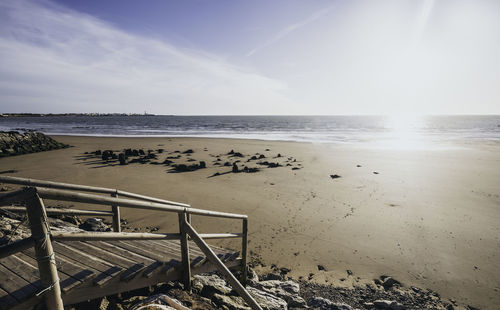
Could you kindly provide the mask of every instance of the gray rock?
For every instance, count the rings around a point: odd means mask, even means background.
[[[342,303],[336,303],[324,298],[320,297],[313,297],[309,302],[309,306],[313,308],[319,309],[338,310],[354,310],[352,307],[346,304]]]
[[[381,309],[398,310],[402,310],[407,309],[403,305],[395,301],[383,300],[376,300],[372,303],[374,304],[376,308]]]
[[[88,218],[85,222],[78,226],[80,228],[87,231],[92,231],[103,232],[108,231],[111,229],[105,224],[104,224],[103,220],[99,218]]]
[[[248,267],[247,280],[248,283],[253,286],[255,284],[259,282],[259,278],[257,274],[252,268]]]
[[[172,310],[179,309],[183,306],[181,302],[164,294],[157,294],[159,295],[154,295],[147,298],[143,298],[139,299],[139,301],[134,303],[129,309],[132,310]]]
[[[246,304],[242,298],[238,296],[229,296],[218,294],[217,293],[213,295],[213,301],[217,304],[222,307],[225,307],[230,310],[251,310],[251,308],[247,306],[246,305]]]
[[[303,298],[299,296],[300,290],[299,284],[291,281],[267,280],[269,281],[262,281],[255,284],[255,287],[261,290],[281,298],[285,300],[290,307],[302,307],[306,306],[306,302]]]
[[[192,285],[194,290],[200,293],[202,296],[210,298],[215,294],[225,295],[230,293],[233,290],[228,286],[227,286],[226,282],[218,276],[214,274],[206,275],[207,274],[201,275],[195,275],[193,281]]]
[[[286,310],[288,309],[286,301],[269,293],[262,291],[252,287],[247,287],[247,289],[250,294],[263,309],[268,310]]]

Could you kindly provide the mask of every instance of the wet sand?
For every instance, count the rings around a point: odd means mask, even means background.
[[[250,250],[267,265],[274,264],[292,269],[290,275],[295,278],[312,276],[313,281],[333,283],[345,286],[367,282],[382,275],[390,275],[404,284],[433,289],[444,298],[452,298],[462,303],[486,309],[495,309],[500,302],[500,152],[500,145],[472,144],[457,148],[429,150],[395,150],[320,144],[248,140],[185,138],[106,138],[58,136],[55,140],[70,144],[72,148],[0,159],[0,172],[13,169],[18,171],[9,175],[116,188],[190,204],[197,208],[249,214]],[[173,162],[190,164],[205,160],[207,168],[185,173],[169,173],[170,166],[136,163],[125,166],[103,164],[101,160],[82,154],[100,149],[121,150],[125,148],[166,149],[155,161],[161,162],[174,151],[194,150],[191,156],[184,154]],[[214,166],[216,155],[225,154],[232,149],[245,155],[243,162],[256,153],[265,154],[266,160],[291,165],[277,168],[264,168],[256,173],[231,173],[210,177],[213,173],[231,171],[231,167]],[[129,227],[159,227],[161,232],[176,232],[178,219],[174,214],[122,209],[122,216],[130,222]],[[239,232],[242,223],[232,220],[208,219],[194,216],[194,227],[201,232]],[[217,244],[239,249],[238,240],[218,242]],[[221,163],[237,159],[221,156]],[[353,276],[347,277],[346,269],[353,271]],[[320,264],[327,270],[317,270]],[[333,173],[342,177],[332,179]],[[253,162],[248,166],[260,167]],[[186,162],[189,157],[197,161]],[[282,158],[274,158],[279,152]]]

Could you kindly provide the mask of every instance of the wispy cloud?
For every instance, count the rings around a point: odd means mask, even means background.
[[[91,16],[70,10],[47,1],[5,0],[0,3],[0,89],[0,100],[3,112],[12,111],[65,111],[140,112],[144,110],[155,113],[197,114],[255,113],[259,110],[270,113],[280,113],[271,109],[261,110],[272,102],[275,109],[281,109],[290,103],[283,93],[288,88],[283,82],[269,78],[249,69],[235,66],[215,56],[196,50],[180,48],[159,40],[130,34]]]
[[[247,53],[246,56],[251,56],[260,50],[269,46],[273,44],[294,31],[300,28],[317,20],[329,12],[334,6],[334,5],[327,7],[322,9],[315,12],[306,18],[296,23],[287,26],[278,32],[272,37],[266,41],[262,44],[256,47]]]

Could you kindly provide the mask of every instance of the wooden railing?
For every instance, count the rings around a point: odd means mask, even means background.
[[[192,208],[189,205],[112,189],[4,176],[0,176],[0,182],[29,186],[22,189],[0,195],[0,205],[2,209],[16,212],[27,211],[30,227],[32,233],[30,237],[0,247],[0,258],[5,257],[34,246],[42,283],[47,289],[45,296],[47,308],[50,310],[63,308],[54,255],[51,244],[51,240],[91,241],[96,240],[179,240],[181,245],[182,275],[185,287],[190,291],[191,283],[191,269],[189,257],[188,237],[192,239],[206,256],[252,309],[262,309],[244,287],[247,279],[247,253],[248,217],[245,215]],[[179,233],[129,233],[121,232],[120,225],[120,211],[122,207],[173,212],[178,213]],[[51,232],[48,225],[47,214],[96,215],[113,217],[113,232]],[[241,263],[241,284],[219,258],[215,255],[204,239],[242,238]],[[242,233],[228,233],[200,234],[192,227],[190,219],[191,215],[195,215],[242,220]],[[111,206],[112,211],[48,208],[44,206],[43,199],[77,202],[100,205]],[[9,206],[15,202],[26,202],[26,208]],[[94,194],[80,193],[75,191],[82,191],[112,195],[108,197]],[[125,197],[133,199],[118,198]]]

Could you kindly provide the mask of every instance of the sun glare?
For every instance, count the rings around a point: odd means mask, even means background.
[[[387,139],[383,142],[383,146],[390,148],[401,149],[420,149],[426,147],[421,133],[421,129],[423,125],[423,117],[419,115],[409,114],[396,114],[387,117],[385,127],[387,130]]]

